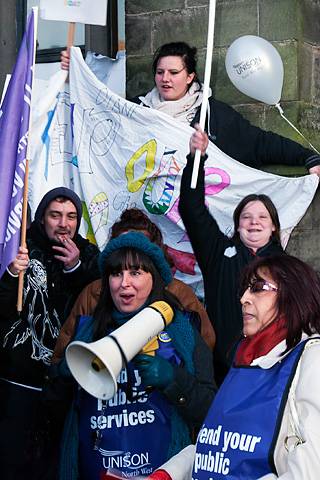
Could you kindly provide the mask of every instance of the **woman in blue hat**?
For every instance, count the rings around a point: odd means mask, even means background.
[[[166,460],[190,443],[192,428],[200,426],[215,394],[211,354],[209,349],[191,323],[187,312],[182,311],[177,299],[165,289],[172,277],[170,268],[161,249],[141,233],[131,232],[111,240],[100,255],[99,264],[102,277],[102,289],[99,301],[92,317],[80,317],[75,339],[90,342],[100,339],[122,325],[154,301],[163,300],[174,310],[173,322],[158,335],[158,347],[154,356],[140,355],[134,358],[120,374],[118,380],[120,388],[112,399],[106,401],[98,400],[82,389],[75,389],[71,409],[66,419],[61,450],[60,480],[82,479],[101,480],[112,469],[120,470],[124,476],[148,475]],[[62,361],[56,368],[64,377],[70,376],[66,362]],[[127,386],[131,378],[131,392]]]

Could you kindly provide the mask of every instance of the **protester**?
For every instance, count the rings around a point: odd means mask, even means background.
[[[128,321],[145,307],[155,301],[164,300],[174,309],[174,320],[158,337],[158,347],[154,356],[138,355],[119,376],[120,389],[112,399],[104,402],[93,397],[81,389],[76,391],[70,414],[66,421],[62,450],[60,480],[72,480],[78,478],[102,479],[108,467],[116,466],[126,476],[147,475],[191,441],[191,428],[201,425],[215,392],[211,353],[189,320],[189,314],[182,310],[177,299],[164,287],[172,281],[171,271],[162,250],[140,232],[129,232],[109,241],[99,258],[99,264],[102,276],[101,292],[97,306],[92,317],[80,317],[75,339],[90,342],[100,339]],[[139,396],[130,400],[124,384],[127,376],[135,379],[134,392]],[[66,378],[68,371],[65,360],[52,368]],[[129,421],[133,417],[141,420],[133,422]]]
[[[231,239],[223,233],[205,205],[204,182],[204,165],[208,143],[208,136],[199,129],[192,136],[190,142],[190,153],[187,157],[187,163],[182,174],[179,210],[203,277],[206,307],[209,317],[213,322],[217,338],[214,354],[214,360],[216,381],[220,384],[227,372],[232,359],[232,349],[240,335],[242,324],[241,310],[238,295],[238,279],[243,268],[257,256],[265,256],[283,252],[280,242],[280,224],[276,208],[268,196],[261,194],[251,194],[242,199],[234,211],[234,233]],[[190,187],[193,165],[194,152],[198,147],[202,153],[196,189]]]
[[[86,284],[99,277],[97,257],[100,250],[78,234],[82,213],[81,201],[75,193],[67,188],[61,187],[49,191],[42,199],[35,213],[35,218],[27,232],[27,248],[20,247],[17,255],[0,280],[0,321],[4,335],[0,352],[0,454],[1,476],[2,480],[22,478],[27,479],[48,478],[37,470],[43,468],[48,469],[48,465],[41,465],[35,448],[40,448],[38,434],[38,417],[40,396],[46,370],[49,365],[54,347],[61,327],[79,293]],[[16,309],[19,272],[24,272],[23,310],[19,316]]]
[[[246,267],[241,284],[244,339],[239,344],[233,366],[216,396],[198,437],[196,448],[191,445],[163,466],[167,478],[175,480],[239,478],[250,480],[314,480],[318,478],[320,467],[319,434],[320,414],[320,381],[318,371],[318,363],[320,359],[320,280],[315,271],[299,259],[285,255],[257,259]],[[154,473],[154,478],[164,478],[160,471]]]
[[[57,361],[61,359],[65,348],[74,334],[74,330],[77,323],[77,319],[79,315],[92,315],[100,297],[102,280],[98,279],[85,287],[77,299],[67,320],[61,329],[61,333],[57,341],[53,356],[54,360]],[[137,231],[144,234],[154,243],[164,250],[164,254],[168,257],[160,229],[149,218],[142,210],[135,208],[131,208],[123,211],[118,221],[114,223],[111,229],[111,239],[130,231]],[[191,288],[183,282],[173,278],[167,288],[173,294],[178,298],[184,309],[193,313],[195,317],[194,319],[196,323],[200,321],[200,332],[205,341],[212,350],[215,344],[215,333],[205,309]],[[171,258],[167,258],[169,262]]]
[[[320,156],[314,152],[293,141],[271,132],[267,132],[252,125],[230,106],[211,97],[209,99],[206,129],[210,140],[221,150],[231,157],[246,165],[256,168],[270,164],[298,165],[305,166],[312,173],[320,174]],[[131,100],[134,102],[163,112],[183,123],[193,126],[199,121],[200,111],[203,95],[203,88],[198,78],[196,69],[197,65],[196,48],[190,46],[184,42],[175,42],[161,45],[154,54],[152,67],[155,81],[155,87],[145,95],[141,95]],[[61,68],[69,70],[69,52],[66,50],[61,53]]]

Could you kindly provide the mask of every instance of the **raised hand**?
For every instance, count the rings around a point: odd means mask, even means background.
[[[209,142],[207,134],[201,130],[199,124],[195,124],[194,126],[195,130],[190,139],[190,143],[189,144],[190,148],[190,152],[193,156],[198,148],[201,152],[201,156],[205,155],[208,146],[208,142]]]

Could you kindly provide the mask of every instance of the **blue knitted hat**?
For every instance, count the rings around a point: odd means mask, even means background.
[[[158,271],[166,286],[172,281],[172,275],[170,267],[161,248],[152,242],[142,233],[132,231],[121,235],[109,241],[104,249],[100,254],[98,259],[98,263],[101,274],[104,275],[106,259],[115,251],[121,248],[130,247],[139,250],[149,257],[150,257],[155,267]]]

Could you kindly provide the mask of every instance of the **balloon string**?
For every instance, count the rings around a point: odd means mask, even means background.
[[[274,105],[278,110],[282,118],[299,134],[308,144],[316,153],[320,155],[320,153],[314,146],[295,126],[284,114],[284,112],[281,106],[280,107],[280,103],[278,103]]]

